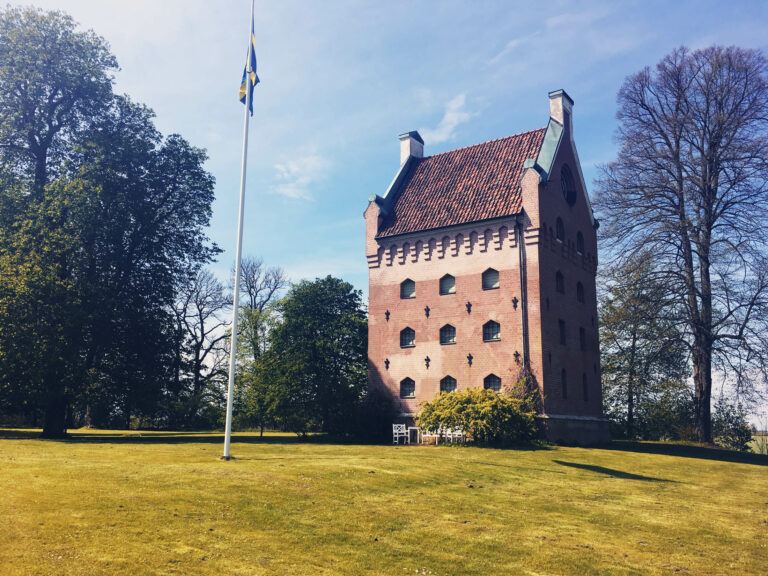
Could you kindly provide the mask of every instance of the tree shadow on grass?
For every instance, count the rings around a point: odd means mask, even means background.
[[[640,475],[604,467],[600,466],[553,460],[553,462],[560,465],[589,471],[617,478],[631,480],[635,480],[651,482],[677,483],[677,481]]]
[[[746,452],[738,452],[721,448],[674,443],[654,442],[614,441],[609,444],[601,447],[601,449],[640,453],[653,454],[720,461],[768,466],[768,456]]]

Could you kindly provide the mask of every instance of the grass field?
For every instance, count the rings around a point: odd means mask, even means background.
[[[75,432],[68,441],[39,441],[31,432],[0,430],[0,573],[4,575],[144,575],[148,574],[261,575],[368,574],[372,575],[659,574],[724,575],[768,574],[768,457],[662,444],[614,444],[611,449],[552,448],[535,450],[501,450],[467,447],[337,445],[282,436],[236,435],[232,450],[235,460],[220,462],[221,435],[201,434]]]

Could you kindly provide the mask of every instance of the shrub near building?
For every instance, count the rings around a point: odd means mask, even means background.
[[[532,405],[526,398],[517,398],[488,389],[470,388],[464,390],[441,394],[433,401],[424,403],[418,418],[419,426],[423,429],[435,430],[453,428],[461,429],[471,441],[480,443],[497,444],[514,444],[530,442],[538,435]]]

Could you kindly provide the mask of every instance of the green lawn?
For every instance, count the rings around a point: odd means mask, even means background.
[[[435,575],[544,574],[651,574],[739,575],[768,573],[768,457],[662,444],[617,444],[611,449],[554,448],[535,450],[503,450],[445,446],[367,446],[301,442],[290,436],[237,435],[231,449],[235,460],[220,462],[221,436],[209,434],[117,433],[74,432],[71,441],[42,441],[29,432],[0,430],[0,573],[4,575],[92,575],[201,574],[212,575],[431,574]]]

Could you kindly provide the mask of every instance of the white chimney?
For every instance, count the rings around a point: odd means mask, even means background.
[[[572,109],[574,102],[564,90],[560,89],[549,93],[550,113],[550,117],[563,125],[571,132],[571,125]]]
[[[423,158],[423,153],[424,141],[416,130],[399,135],[400,145],[400,165],[404,164],[411,156],[418,158]]]

